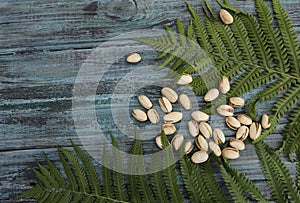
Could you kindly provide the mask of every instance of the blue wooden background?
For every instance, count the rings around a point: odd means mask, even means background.
[[[173,25],[174,19],[179,18],[187,24],[189,16],[183,0],[111,0],[92,1],[84,0],[80,1],[72,0],[0,0],[0,202],[16,202],[11,198],[28,188],[36,182],[29,166],[36,166],[36,161],[42,161],[44,154],[48,155],[53,162],[58,165],[56,150],[58,146],[70,147],[70,139],[80,145],[74,126],[72,115],[72,90],[76,76],[83,63],[96,47],[120,34],[141,29],[161,29],[163,24]],[[97,93],[97,112],[101,112],[101,123],[112,130],[123,144],[130,146],[132,140],[124,139],[111,122],[110,109],[111,90],[117,81],[129,70],[133,70],[136,66],[129,65],[122,58],[113,64],[112,69],[106,73],[105,81],[100,84]],[[260,169],[253,147],[247,145],[247,150],[243,151],[240,159],[231,163],[243,172],[263,191],[263,195],[270,199],[270,194]],[[300,0],[281,0],[282,4],[290,16],[299,39],[300,35]],[[282,119],[276,132],[265,139],[274,148],[280,146],[282,138],[280,133],[287,119]],[[230,3],[245,11],[254,12],[254,7],[253,1],[237,0]],[[143,61],[137,66],[144,67],[155,64],[153,60],[155,53],[151,51],[142,52]],[[190,2],[202,16],[200,0],[191,0]],[[260,104],[259,114],[269,111],[269,103]],[[153,139],[144,142],[146,148],[152,149],[155,145]],[[294,175],[295,175],[295,164],[284,160]],[[117,49],[118,45],[106,48],[112,53]],[[210,1],[216,12],[219,8],[215,1]],[[251,97],[253,93],[244,94],[245,99]],[[148,92],[158,96],[151,88]],[[228,131],[229,135],[233,135],[233,131]]]

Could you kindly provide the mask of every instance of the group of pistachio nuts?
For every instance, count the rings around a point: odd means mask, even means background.
[[[243,141],[249,136],[253,141],[259,137],[263,128],[265,129],[270,127],[269,118],[266,114],[263,115],[261,123],[253,122],[251,118],[244,114],[239,114],[235,119],[234,114],[234,107],[242,107],[245,103],[244,99],[239,97],[233,97],[229,99],[228,105],[224,104],[219,106],[217,109],[217,113],[225,117],[225,122],[229,128],[236,131],[235,139],[230,139],[229,146],[225,146],[225,136],[223,132],[220,128],[213,129],[207,122],[209,119],[209,115],[199,110],[191,112],[191,120],[187,122],[189,134],[195,139],[195,145],[200,149],[191,155],[191,160],[195,163],[204,163],[209,157],[209,152],[213,152],[217,156],[222,156],[228,159],[235,159],[239,158],[239,151],[245,149],[245,145]],[[182,120],[183,116],[181,112],[172,111],[173,109],[172,105],[178,101],[185,110],[192,110],[192,104],[190,99],[187,95],[183,93],[179,95],[172,89],[168,87],[163,87],[161,91],[162,96],[159,100],[159,104],[162,111],[166,113],[163,117],[164,122],[161,128],[167,136],[174,134],[177,130],[174,124]],[[160,117],[157,111],[153,107],[151,100],[146,95],[140,95],[138,97],[139,103],[148,111],[146,112],[140,109],[134,109],[132,112],[133,117],[140,122],[144,122],[148,120],[153,124],[158,124],[160,121]],[[204,101],[209,102],[213,101],[218,97],[220,93],[225,94],[230,90],[230,84],[228,79],[226,76],[222,76],[219,83],[219,87],[209,90],[204,96]],[[185,153],[188,154],[193,150],[194,144],[190,141],[185,141],[183,134],[177,134],[172,137],[171,144],[176,151],[181,147],[183,147]],[[184,73],[177,83],[179,85],[186,85],[192,82],[192,76]],[[156,143],[158,147],[162,149],[161,135],[156,137]]]

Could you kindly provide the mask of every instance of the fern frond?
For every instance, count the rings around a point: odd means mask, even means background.
[[[64,178],[63,177],[60,172],[49,159],[46,155],[44,158],[44,159],[48,166],[50,173],[53,174],[53,179],[54,177],[57,183],[58,183],[60,187],[64,189],[67,188],[67,185]]]
[[[297,187],[299,192],[300,190],[300,150],[298,149],[296,153],[297,167],[296,171],[297,169]]]
[[[105,166],[110,166],[110,162],[108,158],[107,152],[104,144],[103,148],[102,159],[102,166],[101,170],[102,180],[102,191],[104,196],[113,198],[114,197],[113,190],[112,175],[110,169],[107,167]]]
[[[300,49],[297,37],[293,28],[292,23],[289,18],[285,10],[279,2],[278,0],[272,0],[272,3],[281,34],[282,35],[282,39],[284,43],[284,47],[286,48],[289,60],[290,65],[291,63],[290,70],[293,75],[298,76],[300,75]]]
[[[288,169],[281,160],[271,148],[266,144],[262,141],[255,143],[256,151],[260,161],[263,171],[268,183],[271,190],[272,195],[275,201],[282,202],[300,202],[300,197],[299,192],[296,187],[295,183]]]

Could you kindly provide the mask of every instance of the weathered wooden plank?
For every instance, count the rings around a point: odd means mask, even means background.
[[[148,28],[161,28],[162,24],[168,23],[173,26],[173,20],[179,17],[187,24],[189,16],[183,1],[151,0],[134,1],[130,0],[98,1],[75,1],[71,0],[55,1],[32,0],[12,1],[0,1],[0,162],[0,202],[14,202],[13,197],[30,186],[35,180],[28,166],[35,166],[35,161],[42,161],[43,154],[47,154],[53,162],[58,163],[57,157],[55,152],[58,145],[70,147],[70,138],[80,145],[74,126],[72,115],[72,95],[73,85],[77,74],[82,64],[95,48],[111,38],[123,33]],[[111,122],[110,101],[113,86],[129,71],[134,70],[135,66],[127,65],[123,58],[114,64],[106,74],[97,91],[96,106],[97,113],[103,115],[99,120],[102,125],[112,129],[122,143],[124,150],[128,150],[131,144],[130,140],[121,136],[115,128],[115,124]],[[249,146],[238,161],[231,163],[254,181],[266,197],[270,197],[253,148]],[[300,40],[299,1],[287,0],[282,3],[288,11]],[[277,132],[267,138],[268,142],[275,148],[279,146],[281,139],[280,131],[286,122],[284,118],[280,123]],[[253,1],[231,1],[234,5],[246,11],[254,11]],[[144,52],[142,61],[138,67],[146,67],[153,62],[154,52]],[[154,142],[148,139],[145,143],[145,151],[154,149]],[[201,7],[199,1],[191,1],[192,5],[201,13]],[[112,52],[120,48],[119,42],[115,41],[115,46],[106,48]],[[263,104],[259,107],[260,113],[269,110],[268,104]],[[295,175],[295,164],[286,162]],[[218,9],[217,4],[212,0],[212,7]],[[117,95],[121,102],[125,95]],[[233,131],[227,130],[227,135],[233,135]],[[126,108],[126,106],[116,105],[115,108]],[[244,96],[251,97],[251,93]],[[149,94],[155,92],[149,90]],[[133,106],[138,104],[133,102]]]

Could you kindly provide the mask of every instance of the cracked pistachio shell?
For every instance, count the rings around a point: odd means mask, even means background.
[[[142,59],[140,54],[136,53],[132,53],[128,55],[126,60],[127,60],[128,63],[137,63],[141,61],[141,59]]]
[[[225,136],[222,130],[218,128],[215,128],[213,131],[213,138],[215,142],[215,143],[220,144],[225,143]]]
[[[181,121],[181,120],[183,116],[181,112],[171,112],[167,114],[163,117],[164,122],[167,123],[175,123]]]
[[[180,94],[179,99],[179,101],[182,106],[185,110],[191,110],[192,108],[192,103],[189,97],[185,94]]]
[[[239,150],[244,150],[245,149],[245,145],[244,142],[238,139],[231,139],[230,142],[230,146]]]
[[[132,112],[132,116],[137,120],[141,122],[147,121],[147,116],[145,112],[139,109],[134,109]]]
[[[162,143],[161,135],[159,135],[155,138],[156,140],[156,144],[161,150],[163,148]]]
[[[200,122],[199,127],[200,133],[206,138],[210,138],[212,135],[212,129],[210,125],[208,123],[204,122]]]
[[[241,114],[237,116],[238,121],[242,124],[245,125],[251,125],[252,124],[252,120],[248,115],[244,114]]]
[[[235,159],[239,158],[239,150],[235,148],[229,147],[227,147],[222,150],[222,155],[224,158],[231,159]]]
[[[205,94],[204,99],[206,102],[210,102],[216,99],[219,95],[219,90],[215,88],[214,88],[210,90]]]
[[[234,111],[233,107],[232,107],[228,105],[220,105],[217,109],[218,114],[222,115],[223,116],[233,116],[234,112]]]
[[[150,109],[147,111],[147,115],[149,120],[152,124],[156,124],[160,122],[160,118],[159,115],[155,109]]]
[[[162,127],[162,131],[163,129],[166,135],[170,135],[176,132],[176,126],[175,128],[174,124],[168,124],[170,123],[167,124],[163,124]]]
[[[217,156],[221,156],[221,150],[218,144],[213,141],[209,141],[209,147],[212,152]]]
[[[144,95],[139,95],[138,98],[139,103],[145,108],[148,109],[152,108],[152,103],[148,97]]]
[[[177,101],[178,97],[177,93],[172,89],[168,87],[164,87],[161,91],[161,94],[168,99],[171,103],[175,103]]]
[[[269,121],[269,116],[267,114],[263,114],[261,122],[262,129],[263,128],[265,129],[270,128],[271,125]]]
[[[199,133],[199,126],[197,122],[193,120],[189,120],[191,121],[188,121],[188,126],[189,132],[192,137],[196,137]]]
[[[239,121],[235,118],[231,116],[227,117],[226,118],[226,123],[228,127],[234,130],[236,130],[241,127],[241,125]]]
[[[242,141],[243,141],[248,137],[249,133],[249,128],[246,126],[242,126],[237,130],[236,135],[236,139],[238,139]]]
[[[219,13],[221,19],[224,24],[228,25],[233,23],[233,18],[231,14],[226,10],[225,9],[221,9]]]
[[[190,84],[193,80],[192,76],[188,74],[183,74],[177,82],[177,85],[185,85]]]
[[[231,97],[229,100],[229,105],[233,107],[240,107],[244,106],[245,102],[245,100],[243,98],[239,97]]]
[[[181,134],[177,134],[172,138],[171,143],[175,150],[178,150],[181,146],[182,145],[184,140],[184,136]]]
[[[209,115],[208,115],[205,113],[201,111],[194,111],[191,113],[191,117],[196,121],[199,122],[204,121],[208,121],[209,119]]]
[[[184,146],[184,151],[187,155],[188,154],[193,150],[194,146],[192,143],[192,142],[189,141],[185,143]]]
[[[262,130],[261,124],[259,123],[253,122],[250,127],[249,133],[250,137],[252,140],[256,140],[261,134]]]
[[[208,142],[206,140],[203,136],[199,135],[195,140],[195,142],[197,146],[200,150],[207,151],[208,151]]]
[[[159,99],[159,104],[161,108],[162,111],[166,113],[167,113],[171,112],[173,108],[171,103],[170,102],[166,97],[163,97]]]
[[[199,151],[198,151],[193,154],[191,158],[192,162],[197,163],[202,163],[208,160],[209,157],[207,152],[205,151],[201,151],[203,150]]]
[[[229,80],[226,76],[222,76],[219,83],[219,90],[222,94],[226,94],[230,89],[230,85]]]

